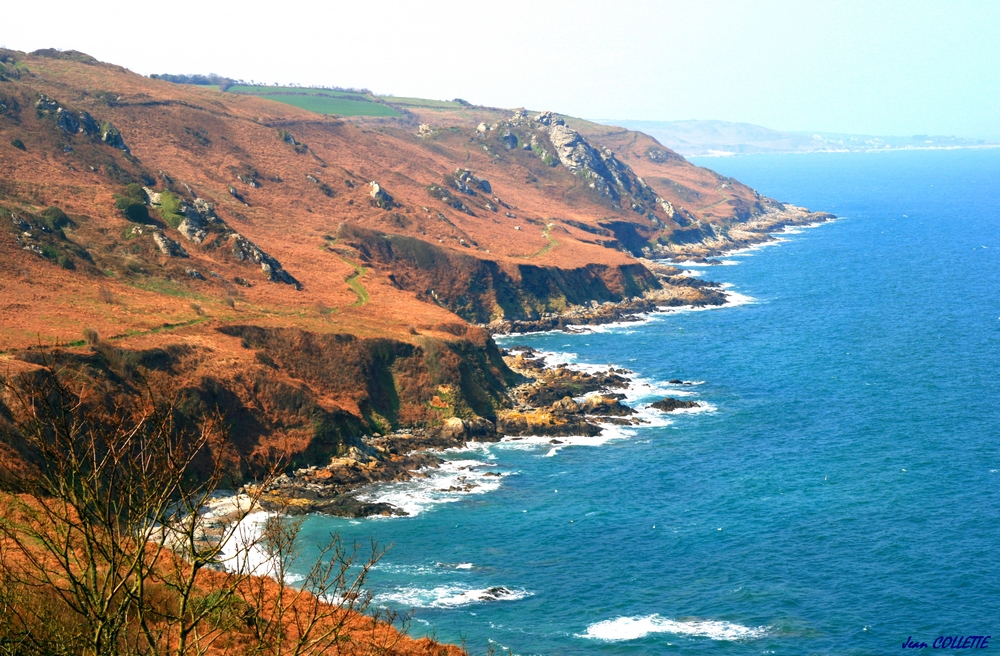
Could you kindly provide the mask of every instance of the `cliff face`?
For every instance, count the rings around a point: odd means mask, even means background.
[[[52,364],[87,385],[96,385],[113,394],[150,382],[163,395],[175,395],[180,413],[192,420],[220,410],[230,427],[231,444],[241,468],[248,473],[280,456],[293,468],[324,461],[353,447],[362,447],[361,435],[390,432],[399,427],[437,427],[451,417],[495,419],[497,410],[510,404],[505,390],[518,378],[507,368],[495,344],[485,330],[458,323],[440,326],[428,335],[417,336],[409,343],[389,338],[360,338],[349,334],[316,333],[294,328],[269,328],[234,324],[219,326],[193,346],[189,340],[173,339],[158,347],[129,349],[103,342],[86,349],[19,352],[10,362],[6,375],[25,376],[37,371],[32,365]],[[5,411],[0,397],[0,417]]]
[[[445,307],[469,322],[486,323],[499,319],[513,320],[536,319],[543,313],[561,311],[572,305],[588,304],[592,301],[620,301],[662,286],[645,266],[638,263],[612,265],[591,263],[575,268],[565,268],[514,263],[501,263],[450,250],[414,238],[365,229],[343,223],[338,232],[338,243],[347,245],[360,254],[362,260],[389,271],[390,280],[401,289],[415,293],[418,299]]]

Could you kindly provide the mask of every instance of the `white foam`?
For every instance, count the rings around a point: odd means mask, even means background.
[[[684,415],[708,413],[712,413],[717,412],[718,408],[714,405],[703,401],[698,401],[699,405],[695,407],[687,408],[677,408],[667,413],[661,413],[663,412],[651,408],[651,406],[647,406],[659,414],[680,415]],[[674,396],[680,396],[675,391]]]
[[[717,307],[732,307],[756,303],[758,300],[750,296],[742,294],[738,292],[726,290],[725,293],[727,300],[725,304]]]
[[[780,237],[775,237],[769,240],[756,243],[751,245],[721,252],[721,256],[726,257],[743,257],[752,256],[755,252],[768,247],[791,241]]]
[[[611,620],[607,620],[590,625],[584,634],[577,635],[581,637],[614,642],[640,639],[650,634],[661,633],[709,638],[722,641],[742,641],[760,638],[767,635],[768,626],[750,627],[725,621],[707,620],[699,620],[677,621],[661,617],[657,614],[645,616],[621,617]]]
[[[513,589],[500,586],[476,589],[463,586],[445,585],[432,588],[407,587],[391,592],[375,595],[375,601],[380,604],[391,603],[410,608],[449,608],[496,601],[513,601],[532,596],[532,592],[521,589]]]
[[[603,445],[614,440],[626,439],[634,434],[634,430],[615,430],[626,428],[619,426],[610,426],[603,429],[601,434],[594,436],[562,436],[558,437],[544,436],[527,436],[505,437],[495,446],[500,449],[533,450],[543,447],[549,447],[549,451],[545,455],[549,457],[556,455],[563,448],[569,446],[586,446],[595,447]]]
[[[410,516],[417,515],[431,507],[438,504],[458,501],[468,495],[488,493],[499,488],[503,477],[510,473],[490,472],[489,468],[496,467],[493,463],[469,459],[446,461],[436,468],[426,468],[416,472],[417,477],[407,481],[387,483],[377,485],[369,491],[357,496],[362,501],[387,503],[401,510]]]
[[[268,550],[262,537],[268,521],[278,516],[274,513],[263,511],[257,511],[247,515],[234,527],[226,540],[220,545],[219,562],[227,571],[258,576],[267,576],[277,579],[280,568],[277,556]],[[286,574],[284,582],[290,584],[304,580],[300,574]]]

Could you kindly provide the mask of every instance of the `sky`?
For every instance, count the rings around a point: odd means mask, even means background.
[[[222,2],[179,0],[168,3],[107,0],[91,11],[65,0],[9,3],[0,21],[0,46],[26,51],[49,47],[78,50],[141,73],[213,73],[245,80],[368,88],[378,93],[439,99],[462,98],[480,105],[545,109],[592,119],[672,120],[707,119],[747,122],[781,130],[906,136],[921,134],[1000,138],[1000,1],[898,1],[722,0],[477,2],[473,1],[345,2]]]

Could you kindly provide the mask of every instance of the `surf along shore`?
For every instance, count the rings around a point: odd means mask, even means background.
[[[459,494],[486,491],[499,486],[502,473],[481,470],[478,463],[450,459],[445,451],[461,451],[476,443],[487,444],[505,441],[527,441],[559,448],[577,443],[600,443],[624,427],[647,424],[671,412],[687,412],[711,409],[706,403],[683,398],[691,381],[669,380],[666,395],[637,409],[634,403],[636,383],[634,372],[614,367],[575,366],[559,361],[558,354],[542,353],[525,346],[500,348],[505,363],[518,377],[518,384],[509,389],[509,407],[498,411],[496,419],[450,417],[443,426],[403,428],[387,434],[372,433],[361,437],[362,447],[352,446],[346,453],[331,460],[285,473],[269,483],[260,498],[260,511],[290,514],[318,513],[344,517],[399,516],[414,514],[403,499],[387,499],[375,492],[385,484],[438,477],[439,491]],[[682,267],[693,264],[702,267],[724,264],[717,258],[777,241],[774,235],[790,229],[815,226],[836,218],[832,215],[786,206],[789,210],[765,218],[718,242],[707,240],[675,248],[660,258],[643,260],[643,264],[668,284],[665,288],[690,290],[690,295],[664,295],[653,289],[642,297],[585,306],[573,306],[560,313],[549,313],[534,320],[498,321],[484,326],[492,336],[504,336],[508,342],[520,334],[550,331],[580,332],[600,326],[641,322],[656,314],[741,304],[743,298],[718,284],[690,276]],[[224,523],[244,489],[213,502],[210,512],[212,523]]]

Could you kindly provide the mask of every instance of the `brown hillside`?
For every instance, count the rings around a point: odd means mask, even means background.
[[[476,108],[409,108],[401,119],[344,119],[322,116],[269,100],[146,78],[77,53],[0,51],[0,348],[9,368],[26,366],[20,349],[58,342],[77,350],[78,366],[114,369],[114,349],[168,371],[206,403],[224,406],[246,421],[247,452],[275,443],[316,458],[337,451],[364,429],[438,424],[452,414],[491,417],[510,377],[487,334],[463,322],[530,319],[597,301],[620,301],[654,292],[670,302],[706,302],[704,292],[655,273],[636,256],[717,248],[762,238],[765,228],[804,217],[734,181],[693,165],[645,135],[544,113]],[[89,348],[79,340],[85,326],[105,340]],[[318,355],[339,350],[357,366]],[[297,361],[314,351],[309,372]]]

